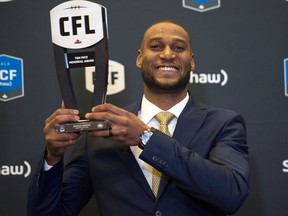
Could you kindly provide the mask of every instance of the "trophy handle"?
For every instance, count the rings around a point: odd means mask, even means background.
[[[102,7],[102,15],[103,35],[103,39],[96,44],[95,45],[95,73],[93,77],[94,91],[92,105],[94,106],[105,103],[106,99],[107,88],[108,80],[109,55],[108,50],[108,33],[106,15],[106,9]],[[100,56],[102,57],[97,57]]]
[[[67,49],[59,46],[53,43],[54,47],[54,53],[56,68],[59,85],[63,100],[66,108],[77,109],[78,109],[75,96],[74,91],[72,87],[70,72],[67,60]],[[64,62],[63,60],[64,57]]]

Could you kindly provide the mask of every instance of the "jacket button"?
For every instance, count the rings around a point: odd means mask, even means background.
[[[155,216],[162,216],[162,212],[159,210],[155,212]]]
[[[153,155],[152,160],[158,162],[159,160],[160,159],[156,156],[154,156]]]

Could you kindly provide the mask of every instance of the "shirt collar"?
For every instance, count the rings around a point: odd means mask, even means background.
[[[143,95],[142,100],[141,107],[139,115],[143,122],[147,124],[155,115],[163,110],[158,107],[146,99],[145,95]],[[189,94],[187,93],[186,97],[181,101],[166,111],[168,111],[172,113],[178,118],[186,105],[189,99]]]

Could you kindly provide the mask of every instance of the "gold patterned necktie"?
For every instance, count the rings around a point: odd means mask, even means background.
[[[159,130],[168,135],[168,136],[172,136],[171,135],[168,129],[168,125],[171,120],[175,117],[174,114],[166,111],[164,112],[159,112],[159,113],[155,115],[155,119],[159,122]],[[161,172],[157,170],[157,169],[153,167],[152,170],[152,189],[153,193],[157,198],[158,190],[161,178]]]

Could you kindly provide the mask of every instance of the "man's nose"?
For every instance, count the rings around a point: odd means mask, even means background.
[[[166,46],[165,49],[164,48],[160,54],[160,57],[167,60],[174,59],[176,56],[175,52],[168,46]]]

